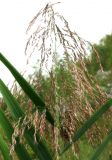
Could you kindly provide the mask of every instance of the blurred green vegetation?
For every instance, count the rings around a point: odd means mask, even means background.
[[[93,75],[97,78],[98,82],[102,88],[107,94],[110,99],[112,96],[112,33],[108,35],[107,35],[100,40],[99,44],[95,44],[93,45],[94,47],[98,53],[100,60],[101,65],[103,69],[103,73],[101,70],[101,68],[98,61],[97,56],[96,54],[91,51],[91,53],[89,57],[89,58],[91,62],[90,64],[88,61],[86,63],[89,73]]]
[[[96,50],[98,53],[100,58],[101,64],[102,66],[104,71],[112,71],[112,33],[108,35],[107,35],[100,40],[99,44],[95,44],[93,45]],[[90,73],[94,75],[97,74],[98,70],[100,70],[100,66],[97,60],[97,57],[95,53],[91,52],[90,58],[91,62],[92,63],[87,63],[87,67]]]

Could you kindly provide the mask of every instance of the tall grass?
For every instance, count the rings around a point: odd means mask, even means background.
[[[2,80],[0,78],[0,91],[4,99],[4,103],[6,103],[9,116],[7,118],[6,112],[0,111],[0,125],[3,131],[0,135],[0,146],[4,159],[10,159],[16,155],[20,159],[39,159],[41,160],[61,159],[62,155],[71,147],[74,159],[80,154],[77,150],[78,146],[76,142],[85,134],[89,142],[94,146],[96,141],[93,140],[99,140],[100,144],[106,133],[109,134],[92,157],[92,160],[96,159],[101,153],[106,146],[112,139],[111,132],[109,133],[110,128],[105,125],[111,118],[111,110],[108,109],[112,106],[112,100],[107,100],[106,93],[103,92],[94,77],[89,74],[85,63],[85,59],[88,60],[88,47],[94,50],[100,66],[100,61],[97,53],[90,43],[79,37],[76,32],[71,31],[68,23],[62,15],[61,15],[53,10],[54,4],[47,4],[34,18],[30,23],[27,32],[36,24],[36,29],[29,37],[26,47],[25,52],[28,57],[28,64],[32,56],[38,54],[37,63],[38,61],[38,72],[32,76],[29,84],[24,78],[8,60],[0,52],[0,60],[10,71],[21,88],[22,94],[18,93],[18,95],[12,94]],[[104,124],[100,124],[97,120],[102,118]],[[22,102],[18,103],[17,98],[18,100],[19,95]],[[31,105],[31,108],[26,108],[29,107],[29,101]],[[5,135],[7,139],[1,138]],[[25,107],[25,111],[23,105],[23,100]]]

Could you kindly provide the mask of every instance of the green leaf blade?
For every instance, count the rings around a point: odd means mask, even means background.
[[[106,147],[111,140],[112,142],[112,129],[111,131],[107,137],[106,137],[102,143],[97,149],[93,155],[90,160],[97,160],[100,155]]]
[[[6,143],[1,135],[0,136],[0,149],[4,158],[4,160],[12,160],[12,158],[9,151],[7,143]]]
[[[32,88],[28,83],[22,76],[14,67],[2,54],[1,52],[0,55],[0,59],[4,65],[8,68],[17,81],[24,91],[29,97],[36,106],[41,113],[43,110],[46,110],[46,118],[54,127],[54,120],[52,116],[48,110],[48,109],[45,105],[45,104],[41,99]]]
[[[34,140],[34,133],[33,129],[31,130],[32,129],[28,130],[26,128],[25,133],[25,137],[27,141],[31,147],[32,149],[38,157],[41,160],[52,160],[52,159],[51,155],[46,146],[42,141],[39,135],[38,134],[37,139],[38,143],[35,143]],[[5,85],[1,79],[0,82],[0,89],[4,99],[11,112],[12,116],[15,120],[15,121],[19,120],[20,117],[23,117],[23,119],[25,115],[21,108],[20,107],[16,100]],[[16,110],[14,109],[16,106]],[[18,115],[17,113],[18,110]]]
[[[94,113],[83,125],[74,135],[72,139],[72,142],[67,144],[63,150],[60,154],[61,155],[73,145],[86,131],[100,118],[112,105],[112,99],[111,99],[108,101]]]
[[[0,79],[0,90],[4,98],[5,102],[6,103],[8,108],[15,120],[17,120],[19,118],[24,116],[24,114],[17,101],[16,100],[5,85],[3,81]]]
[[[1,125],[3,132],[4,130],[4,133],[7,137],[9,142],[11,143],[12,141],[12,135],[14,130],[12,126],[6,117],[1,109],[0,110],[0,127]],[[27,158],[27,160],[31,160],[30,156],[29,155],[24,146],[19,143],[19,142],[18,140],[15,146],[15,151],[20,160],[25,160],[23,159]]]

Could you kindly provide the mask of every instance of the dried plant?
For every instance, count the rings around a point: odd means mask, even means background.
[[[37,28],[30,35],[26,46],[25,53],[28,57],[28,63],[30,63],[30,59],[34,56],[36,58],[37,62],[38,73],[34,74],[31,79],[31,84],[36,88],[37,92],[42,92],[46,104],[49,108],[53,114],[55,118],[57,128],[54,128],[54,137],[55,149],[57,153],[59,148],[58,139],[60,134],[66,140],[64,141],[70,140],[73,134],[93,113],[98,107],[106,102],[107,98],[106,93],[104,93],[98,84],[95,78],[89,74],[85,63],[85,59],[89,61],[88,55],[91,50],[96,54],[96,59],[102,69],[97,51],[95,49],[90,43],[78,36],[76,32],[71,31],[68,23],[63,16],[58,13],[59,12],[54,12],[54,4],[48,3],[33,19],[30,23],[27,32],[28,34],[33,27]],[[93,145],[96,143],[95,136],[101,141],[102,137],[108,132],[107,127],[103,126],[100,128],[97,123],[93,128],[88,131],[87,136],[89,140]],[[45,90],[42,82],[46,79],[49,83],[47,90]],[[60,74],[57,73],[57,68],[60,69]],[[67,73],[68,77],[65,77],[65,72]],[[102,129],[106,131],[103,135]]]
[[[99,64],[102,71],[99,57],[97,52],[90,42],[87,41],[78,36],[76,32],[71,30],[68,23],[63,16],[58,13],[54,11],[55,4],[48,3],[33,19],[30,23],[28,28],[27,33],[29,37],[26,46],[25,53],[27,57],[27,64],[34,59],[36,59],[36,63],[38,70],[34,71],[36,72],[30,76],[29,81],[44,100],[46,105],[52,113],[55,119],[55,127],[53,128],[46,122],[45,117],[45,111],[41,114],[36,110],[34,113],[35,107],[29,99],[20,91],[19,97],[16,85],[14,85],[13,90],[15,95],[23,108],[25,107],[26,113],[27,116],[21,121],[21,119],[15,124],[15,128],[14,132],[12,136],[12,146],[11,151],[13,151],[16,143],[16,136],[22,138],[26,127],[29,128],[32,126],[35,128],[34,137],[35,143],[38,143],[35,135],[39,132],[41,136],[46,137],[48,144],[51,137],[52,141],[50,144],[54,149],[55,153],[55,158],[58,159],[58,154],[61,146],[60,139],[64,139],[64,143],[71,140],[74,133],[98,108],[100,106],[105,103],[107,99],[107,95],[102,90],[98,84],[97,79],[88,73],[86,65],[86,61],[89,61],[91,63],[88,56],[92,49],[96,56],[96,60]],[[108,128],[106,124],[106,119],[111,120],[109,111],[105,117],[107,118],[103,117],[104,124],[98,123],[98,122],[87,132],[86,136],[88,140],[93,146],[101,142],[105,134],[108,133]],[[78,143],[73,146],[73,150],[78,158],[79,150]],[[34,26],[35,30],[29,33]]]

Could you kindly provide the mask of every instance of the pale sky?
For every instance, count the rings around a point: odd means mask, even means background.
[[[27,38],[26,35],[26,30],[30,21],[44,5],[48,2],[50,1],[46,0],[0,0],[0,52],[9,59],[9,60],[19,71],[24,70],[26,62],[26,59],[24,53],[25,46]],[[61,4],[57,5],[57,9],[65,18],[69,22],[71,27],[79,34],[79,36],[93,43],[97,43],[101,38],[107,34],[110,34],[112,31],[112,0],[60,0]],[[0,78],[1,78],[7,83],[11,81],[11,75],[6,69],[0,62]],[[51,0],[50,2],[59,2],[57,1]]]

